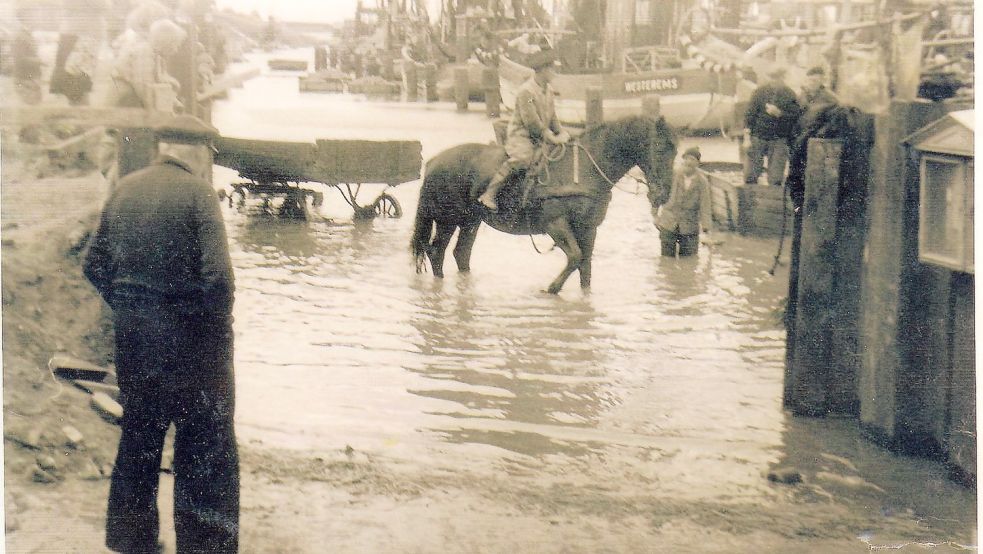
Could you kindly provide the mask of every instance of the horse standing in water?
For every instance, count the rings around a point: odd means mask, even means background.
[[[676,154],[677,137],[663,118],[634,116],[590,128],[577,140],[567,145],[561,158],[548,163],[544,179],[525,194],[521,178],[512,178],[500,191],[498,212],[492,212],[476,201],[505,156],[504,148],[496,145],[464,144],[443,151],[427,162],[411,245],[419,272],[428,258],[435,276],[442,279],[445,251],[456,229],[461,229],[453,252],[460,272],[469,272],[472,247],[482,221],[500,231],[512,234],[548,234],[567,256],[566,266],[548,287],[548,293],[557,294],[574,270],[579,270],[581,288],[590,287],[592,257],[597,228],[605,218],[614,184],[636,165],[643,171],[649,187],[648,196],[654,208],[667,200],[672,179],[672,163]]]

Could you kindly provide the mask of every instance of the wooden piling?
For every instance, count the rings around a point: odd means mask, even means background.
[[[353,60],[354,64],[354,71],[356,78],[364,76],[364,64],[363,55],[356,53]]]
[[[438,101],[437,90],[437,80],[438,74],[437,65],[433,63],[429,63],[424,66],[425,90],[425,100],[429,103]]]
[[[486,113],[489,118],[496,118],[500,116],[500,102],[501,104],[499,85],[499,76],[497,68],[493,67],[485,67],[482,71],[482,86],[485,99]]]
[[[405,97],[407,102],[416,102],[418,99],[418,90],[419,86],[418,79],[418,73],[417,64],[410,60],[403,60],[403,67],[405,79]]]
[[[380,74],[385,80],[390,81],[394,80],[396,76],[395,73],[395,61],[392,55],[384,54],[379,58],[380,66]]]
[[[661,116],[661,99],[659,95],[652,94],[654,95],[647,95],[642,98],[642,114],[657,119]]]
[[[877,117],[875,143],[872,153],[866,252],[860,296],[863,300],[860,341],[864,348],[859,379],[860,421],[866,434],[888,447],[911,450],[921,444],[928,444],[931,433],[930,412],[942,403],[925,400],[936,383],[948,379],[941,363],[930,358],[945,345],[948,338],[937,323],[938,315],[931,306],[947,291],[941,272],[918,262],[918,228],[919,174],[918,159],[907,155],[900,143],[906,136],[944,115],[946,108],[943,103],[893,101],[886,113]]]
[[[465,63],[470,56],[471,52],[469,47],[468,26],[468,15],[456,15],[456,37],[455,49],[456,61],[459,63]]]
[[[833,311],[833,261],[836,253],[836,234],[837,200],[839,185],[839,168],[842,144],[839,140],[809,139],[805,185],[805,201],[803,211],[800,266],[795,333],[795,349],[792,362],[786,369],[784,405],[798,415],[821,416],[828,414],[829,393],[831,389],[830,376],[831,336],[836,317]]]
[[[586,110],[585,125],[589,128],[600,124],[603,120],[603,103],[602,88],[598,86],[588,86],[586,89]]]
[[[327,50],[323,46],[319,46],[314,48],[314,70],[319,71],[323,70],[327,68]]]
[[[455,98],[458,111],[467,111],[468,107],[470,87],[469,81],[468,70],[466,67],[458,67],[453,70],[454,80]]]

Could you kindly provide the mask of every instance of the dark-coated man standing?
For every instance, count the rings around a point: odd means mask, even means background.
[[[217,196],[209,183],[195,175],[205,164],[200,146],[164,144],[155,163],[122,179],[109,197],[84,265],[85,274],[112,308],[115,331],[115,356],[123,415],[122,432],[110,488],[107,518],[106,544],[113,551],[129,553],[155,552],[159,548],[158,479],[165,434],[172,422],[175,426],[174,467],[174,513],[177,552],[236,552],[238,547],[239,505],[239,464],[233,424],[234,400],[232,311],[234,284],[227,239]]]
[[[752,95],[745,116],[745,141],[749,143],[747,152],[748,162],[743,180],[747,184],[755,184],[764,169],[764,158],[768,158],[767,167],[768,184],[775,186],[782,186],[789,153],[789,146],[797,131],[797,126],[801,111],[794,91],[785,84],[784,80],[786,71],[781,67],[776,67],[767,74],[769,81],[757,88]]]

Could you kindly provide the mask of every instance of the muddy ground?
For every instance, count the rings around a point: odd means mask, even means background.
[[[544,481],[520,467],[495,472],[450,461],[438,468],[343,447],[327,452],[281,451],[257,442],[242,444],[242,552],[866,552],[880,547],[903,551],[960,551],[977,541],[966,512],[966,495],[944,485],[938,494],[958,497],[923,513],[908,506],[892,510],[892,499],[906,494],[890,487],[893,478],[910,483],[926,465],[913,461],[903,475],[870,476],[857,460],[819,456],[806,444],[818,426],[806,422],[801,429],[802,455],[782,461],[806,482],[795,484],[772,483],[772,500],[766,504],[677,498],[659,493],[657,479],[646,490],[630,489],[617,482]],[[105,193],[105,182],[91,167],[51,172],[35,163],[21,164],[18,159],[35,159],[36,151],[7,146],[3,156],[2,199],[3,396],[6,545],[9,552],[101,552],[109,474],[120,430],[90,409],[88,394],[56,379],[47,369],[47,360],[57,352],[104,364],[112,363],[111,327],[107,309],[81,275],[79,245],[93,224]],[[169,522],[171,478],[162,472],[163,542],[173,552],[173,529]],[[80,444],[69,445],[64,426],[74,426],[84,437]],[[830,474],[844,476],[844,480],[821,480]]]

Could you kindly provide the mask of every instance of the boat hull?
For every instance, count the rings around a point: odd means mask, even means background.
[[[603,101],[603,120],[608,121],[642,113],[642,98],[654,94],[660,95],[661,112],[669,124],[677,128],[700,129],[730,129],[734,122],[734,76],[717,74],[700,69],[681,68],[637,73],[617,73],[557,74],[552,84],[558,96],[555,103],[558,118],[565,124],[582,125],[586,122],[586,95],[589,87],[600,88]],[[514,106],[516,93],[521,84],[533,74],[532,70],[503,57],[499,68],[502,99],[507,108]]]

